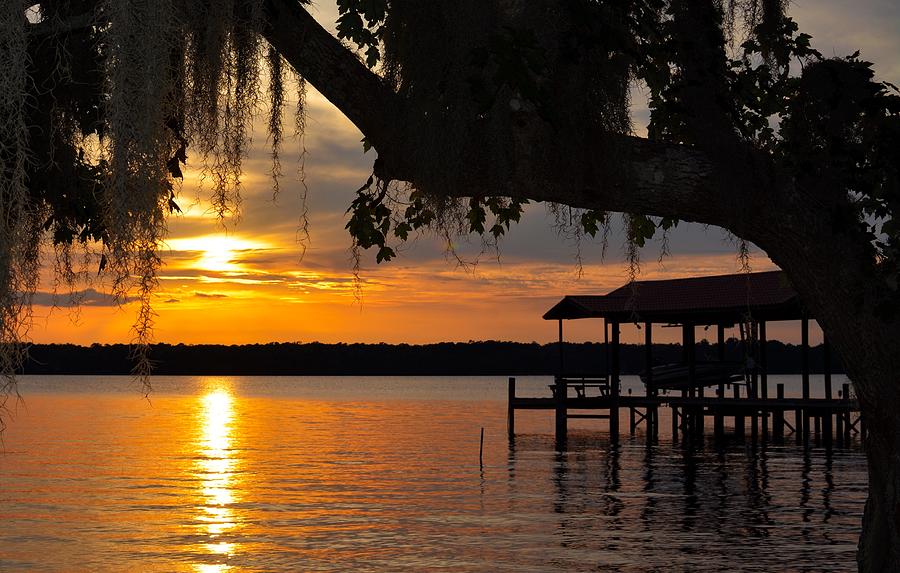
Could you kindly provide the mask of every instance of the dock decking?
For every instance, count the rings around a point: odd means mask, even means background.
[[[862,435],[864,431],[856,400],[848,398],[810,398],[784,397],[783,385],[778,385],[777,397],[772,398],[715,396],[709,397],[666,395],[624,396],[614,394],[593,396],[568,395],[560,400],[563,388],[570,389],[557,381],[556,395],[547,397],[525,397],[516,395],[516,378],[510,377],[508,381],[508,430],[510,439],[514,439],[516,410],[554,410],[556,414],[556,439],[565,442],[568,419],[609,419],[609,432],[612,440],[617,442],[620,416],[625,412],[629,418],[629,431],[632,435],[642,425],[648,438],[653,441],[659,437],[658,411],[667,407],[671,412],[673,439],[698,437],[705,431],[707,418],[712,418],[715,438],[725,437],[725,419],[731,417],[734,437],[745,438],[748,430],[752,439],[779,441],[791,435],[797,443],[809,444],[811,439],[819,439],[826,445],[850,443],[852,435]],[[845,384],[841,396],[848,396],[849,386]]]

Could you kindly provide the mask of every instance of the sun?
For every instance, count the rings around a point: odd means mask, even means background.
[[[171,239],[167,242],[172,252],[185,252],[194,255],[187,266],[194,269],[223,273],[247,271],[246,266],[239,259],[242,253],[270,248],[265,244],[235,236],[217,235],[201,236]]]

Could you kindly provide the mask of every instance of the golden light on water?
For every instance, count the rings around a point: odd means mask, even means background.
[[[235,544],[221,539],[222,535],[231,532],[237,525],[232,505],[236,500],[237,479],[235,474],[236,462],[232,454],[233,437],[231,424],[234,416],[234,398],[227,390],[218,389],[209,392],[202,396],[199,420],[202,430],[197,453],[203,505],[197,519],[201,523],[208,539],[205,548],[211,555],[230,556],[235,552]],[[198,565],[198,571],[224,571],[227,565]]]

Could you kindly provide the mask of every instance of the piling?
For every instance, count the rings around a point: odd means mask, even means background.
[[[737,437],[743,438],[745,432],[744,417],[743,415],[735,414],[734,419],[734,432]],[[733,394],[735,399],[740,399],[740,392],[739,387],[736,383],[733,387]]]
[[[851,410],[848,408],[841,413],[845,416],[844,431],[844,443],[849,446],[851,439],[851,432],[852,428],[851,417]],[[844,401],[848,403],[850,402],[850,385],[846,383],[842,385],[842,388]]]
[[[557,445],[560,446],[566,442],[567,434],[567,386],[563,377],[560,376],[555,379],[555,432]]]
[[[479,460],[480,467],[483,468],[483,453],[484,433],[484,429],[482,426],[480,436]]]
[[[612,343],[613,347],[611,359],[612,359],[612,375],[609,381],[610,386],[611,404],[609,414],[609,421],[610,439],[613,444],[619,443],[619,402],[620,368],[620,326],[618,322],[612,322]]]
[[[671,409],[671,413],[672,437],[673,441],[677,441],[679,432],[679,409],[674,406]]]
[[[839,445],[843,445],[845,443],[844,438],[844,417],[842,411],[837,411],[835,417],[835,432],[837,441]]]
[[[779,408],[779,409],[773,411],[772,430],[774,440],[778,442],[783,441],[784,435],[784,410]],[[779,401],[783,400],[784,396],[784,384],[779,383],[776,387],[776,396]]]
[[[515,411],[516,389],[516,377],[508,377],[508,404],[507,427],[509,440],[514,440],[515,432]]]

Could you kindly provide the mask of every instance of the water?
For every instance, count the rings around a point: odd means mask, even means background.
[[[26,400],[4,434],[0,465],[0,570],[54,571],[594,571],[851,571],[866,492],[865,460],[858,448],[809,451],[791,446],[753,450],[743,445],[692,450],[670,443],[664,422],[659,446],[647,448],[640,434],[610,449],[603,421],[573,421],[567,453],[554,452],[552,412],[519,412],[514,447],[506,440],[506,380],[493,378],[266,378],[172,377],[157,379],[150,403],[124,377],[30,377],[19,384]],[[520,378],[521,395],[546,395],[547,378]],[[485,427],[484,468],[479,467],[479,432]]]

